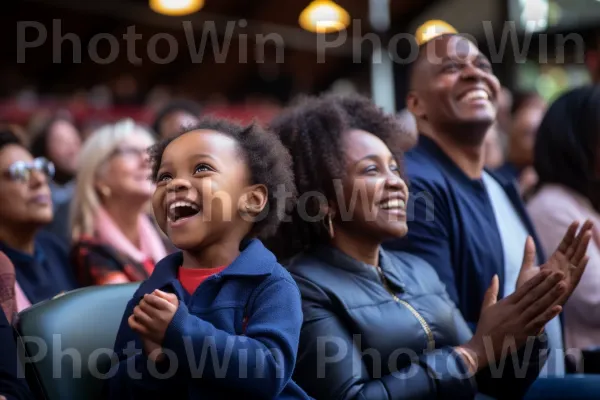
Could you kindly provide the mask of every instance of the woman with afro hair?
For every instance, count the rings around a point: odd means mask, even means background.
[[[498,278],[494,279],[486,296],[480,321],[474,335],[450,299],[434,269],[420,258],[406,253],[386,251],[381,247],[384,241],[406,235],[410,210],[407,206],[409,193],[402,171],[402,150],[405,139],[394,117],[386,115],[368,99],[359,96],[341,97],[330,95],[307,99],[283,113],[270,124],[292,155],[298,199],[291,217],[270,241],[270,246],[286,263],[301,291],[304,318],[294,379],[311,396],[318,399],[468,399],[482,393],[505,399],[521,398],[541,369],[540,350],[545,348],[544,325],[561,311],[555,297],[564,290],[560,273],[540,272],[522,284],[513,295],[497,302]],[[568,248],[573,250],[585,244],[585,239],[570,232]],[[526,249],[523,269],[533,268],[533,251],[531,242]],[[502,349],[509,342],[513,344],[514,356]],[[499,361],[505,367],[498,373],[493,364]],[[578,263],[574,254],[567,262]]]

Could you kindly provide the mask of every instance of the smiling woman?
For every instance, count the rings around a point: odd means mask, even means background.
[[[479,324],[474,335],[450,298],[434,269],[422,259],[404,252],[386,251],[380,246],[385,240],[406,236],[408,190],[402,174],[402,133],[393,117],[385,114],[366,98],[328,96],[320,98],[311,98],[284,113],[271,125],[292,154],[297,187],[301,198],[307,193],[321,193],[328,201],[309,203],[313,215],[321,216],[307,220],[296,207],[291,222],[282,225],[271,245],[283,258],[291,257],[288,268],[298,285],[302,295],[304,321],[300,337],[299,356],[294,377],[310,396],[319,399],[440,399],[473,398],[479,391],[497,398],[520,398],[536,376],[540,367],[540,351],[546,345],[536,337],[545,323],[560,312],[555,296],[564,292],[565,287],[559,284],[560,274],[537,275],[506,300],[497,302],[498,278],[494,279],[486,295]],[[515,356],[521,360],[503,360],[502,378],[491,378],[489,361]],[[523,264],[524,272],[533,269],[533,249],[530,241]],[[502,354],[507,338],[522,350],[512,355]],[[572,247],[586,242],[585,231],[576,238],[568,236]],[[527,364],[526,374],[512,370],[513,361],[520,365]]]

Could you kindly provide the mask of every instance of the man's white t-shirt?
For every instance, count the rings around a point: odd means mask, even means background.
[[[528,236],[528,231],[508,196],[500,184],[488,173],[484,172],[482,178],[491,201],[502,242],[504,261],[504,295],[508,296],[515,291],[517,279],[521,268],[526,240]],[[548,347],[552,350],[540,376],[561,376],[565,374],[564,355],[563,346],[562,330],[559,317],[556,317],[547,324],[545,329],[548,337]]]

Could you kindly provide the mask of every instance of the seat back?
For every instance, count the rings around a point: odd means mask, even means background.
[[[16,326],[24,352],[27,381],[32,385],[40,385],[33,391],[49,400],[85,399],[89,400],[100,399],[107,374],[113,362],[117,362],[113,349],[119,326],[126,306],[138,287],[139,283],[98,286],[74,290],[54,299],[35,305],[19,314]]]

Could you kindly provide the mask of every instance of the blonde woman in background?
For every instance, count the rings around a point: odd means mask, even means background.
[[[149,178],[151,173],[147,152],[148,147],[155,143],[150,132],[128,119],[112,125],[103,126],[94,132],[85,143],[81,153],[75,193],[71,207],[71,231],[73,236],[72,259],[80,284],[84,286],[123,283],[143,280],[151,274],[155,263],[166,255],[165,246],[147,211],[149,202],[155,187]]]

